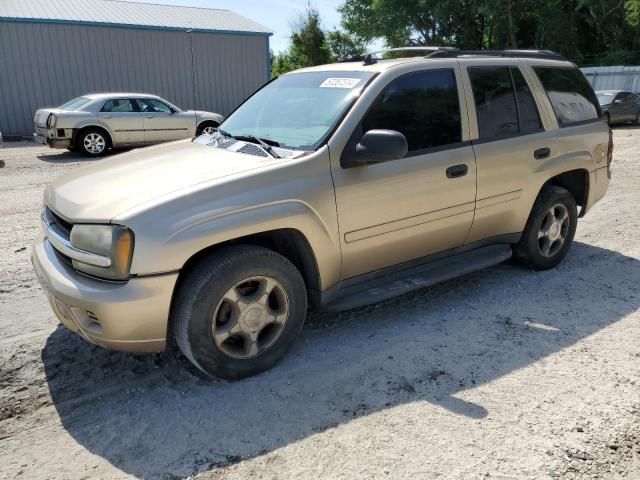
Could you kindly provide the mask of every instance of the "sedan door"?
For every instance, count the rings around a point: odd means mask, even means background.
[[[158,99],[152,98],[137,99],[140,110],[143,114],[145,135],[145,144],[152,144],[188,138],[189,134],[190,128],[194,121],[193,117],[182,115],[166,103]]]
[[[392,80],[377,96],[351,136],[342,153],[349,155],[364,133],[371,130],[383,129],[401,132],[407,138],[409,151],[404,158],[385,162],[351,167],[332,152],[332,173],[334,181],[343,256],[343,276],[348,278],[461,246],[464,242],[473,221],[476,191],[476,170],[473,149],[463,133],[463,124],[466,120],[466,111],[454,68],[410,72]]]
[[[109,131],[112,136],[114,146],[135,145],[144,144],[144,127],[142,114],[139,111],[136,102],[130,99],[110,99],[105,102],[97,114],[98,121]]]

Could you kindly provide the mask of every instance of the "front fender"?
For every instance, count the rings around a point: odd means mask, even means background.
[[[220,124],[223,122],[224,118],[223,116],[215,113],[207,112],[198,112],[196,117],[198,125],[204,121],[210,120]]]
[[[325,289],[339,280],[340,264],[340,249],[332,229],[309,204],[298,200],[285,200],[277,202],[246,208],[206,214],[180,219],[173,227],[173,232],[162,241],[154,240],[154,236],[146,228],[142,230],[148,233],[143,238],[137,239],[132,267],[132,274],[162,272],[179,270],[192,256],[205,249],[228,241],[255,234],[282,229],[293,229],[298,231],[306,238],[314,253],[320,274],[321,288]]]

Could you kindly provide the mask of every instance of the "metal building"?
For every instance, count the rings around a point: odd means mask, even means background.
[[[228,10],[146,4],[114,0],[0,0],[0,131],[6,136],[31,134],[33,130],[33,115],[38,108],[59,105],[68,100],[86,93],[116,91],[131,91],[157,94],[185,109],[202,109],[226,115],[270,78],[269,37],[272,33],[269,29]]]
[[[624,90],[638,93],[640,90],[640,66],[607,66],[605,67],[597,67],[581,68],[582,71],[590,82],[595,90]]]

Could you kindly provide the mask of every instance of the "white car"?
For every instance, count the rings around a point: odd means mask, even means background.
[[[85,95],[74,99],[56,108],[39,109],[34,116],[34,137],[36,141],[54,148],[63,148],[84,153],[89,156],[98,156],[115,147],[141,146],[188,138],[205,134],[212,134],[223,120],[223,116],[216,113],[202,111],[184,110],[159,97],[147,94],[129,93],[100,93]]]

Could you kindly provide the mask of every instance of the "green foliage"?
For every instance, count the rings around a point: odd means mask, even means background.
[[[593,64],[631,58],[640,48],[640,0],[345,0],[339,9],[344,27],[349,33],[369,42],[381,38],[389,46],[426,45],[449,45],[472,49],[535,48],[556,50],[577,62]]]
[[[337,29],[326,33],[326,40],[333,60],[338,60],[360,55],[364,54],[366,51],[366,42],[363,40],[346,32]]]

